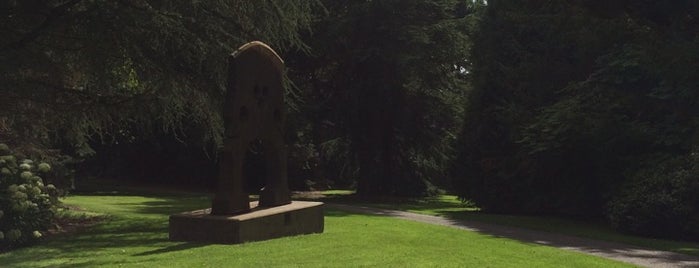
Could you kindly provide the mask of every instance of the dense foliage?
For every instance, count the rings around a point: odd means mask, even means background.
[[[219,113],[225,80],[225,56],[249,40],[262,40],[280,49],[305,49],[297,32],[310,24],[310,11],[318,5],[315,1],[287,0],[243,1],[92,1],[72,0],[68,1],[4,1],[0,6],[0,107],[0,139],[8,141],[20,140],[42,144],[61,141],[67,152],[77,155],[91,155],[90,140],[127,143],[145,136],[166,133],[181,133],[183,129],[196,127],[199,131],[186,138],[193,140],[212,140],[215,147],[219,143],[222,125]]]
[[[398,1],[324,1],[329,14],[316,23],[308,42],[312,52],[310,56],[290,59],[297,83],[305,88],[305,97],[311,102],[306,105],[311,141],[320,152],[326,173],[331,169],[347,171],[342,175],[356,177],[358,193],[368,195],[392,194],[403,195],[426,195],[432,189],[431,182],[445,176],[444,171],[452,156],[452,145],[460,124],[466,86],[464,71],[468,48],[467,32],[474,6],[463,1],[447,0],[402,0]]]
[[[699,204],[689,195],[697,181],[690,167],[672,169],[668,161],[688,161],[698,145],[696,135],[698,129],[699,43],[696,34],[699,30],[699,5],[692,1],[528,1],[491,1],[479,25],[472,52],[474,93],[469,101],[465,130],[462,136],[462,152],[456,165],[462,196],[473,199],[485,209],[495,211],[600,216],[606,213],[619,228],[637,233],[677,236],[675,231],[696,227],[687,213],[695,213]]]
[[[226,70],[226,56],[248,41],[261,39],[281,51],[306,49],[297,31],[309,27],[312,11],[321,7],[317,1],[295,0],[233,1],[103,1],[72,0],[68,1],[3,1],[0,5],[0,126],[0,142],[40,149],[57,148],[77,159],[92,160],[88,164],[98,175],[133,176],[145,178],[159,170],[162,178],[172,174],[192,174],[191,170],[208,170],[216,161],[216,148],[220,146],[222,127],[220,115]],[[97,152],[100,158],[90,158]]]
[[[697,155],[694,153],[686,157],[678,157],[665,160],[659,160],[657,164],[638,171],[630,182],[615,196],[610,204],[608,213],[612,226],[624,231],[635,234],[649,235],[655,237],[667,237],[677,239],[688,239],[699,240],[699,193],[699,160]]]
[[[57,202],[57,188],[51,184],[44,185],[44,180],[37,175],[48,174],[52,167],[45,162],[37,163],[29,159],[20,160],[10,151],[8,146],[0,143],[0,252],[9,249],[29,244],[38,240],[51,225]]]

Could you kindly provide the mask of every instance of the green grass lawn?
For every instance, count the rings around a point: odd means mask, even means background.
[[[616,242],[650,248],[676,252],[690,255],[699,256],[699,243],[686,242],[647,238],[618,233],[602,222],[573,220],[551,217],[543,217],[491,214],[483,213],[471,205],[462,203],[455,195],[443,195],[435,197],[415,199],[378,198],[371,200],[363,200],[359,197],[353,196],[351,191],[339,191],[335,190],[326,194],[325,201],[343,203],[398,210],[445,217],[456,219],[477,221],[550,232],[566,234],[599,240]]]
[[[0,254],[0,267],[92,267],[96,266],[153,267],[268,267],[272,266],[297,267],[346,267],[369,266],[394,267],[615,267],[628,266],[622,263],[544,246],[531,244],[450,228],[384,217],[353,214],[332,210],[325,211],[326,233],[235,245],[217,245],[171,242],[167,239],[168,214],[208,207],[209,197],[200,195],[159,196],[127,195],[85,195],[69,197],[64,203],[102,214],[106,220],[82,232],[51,237],[36,246]]]

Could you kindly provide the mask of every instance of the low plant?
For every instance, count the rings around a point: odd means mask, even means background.
[[[50,226],[58,203],[57,196],[58,192],[55,186],[51,184],[45,185],[43,179],[38,175],[47,174],[51,171],[51,165],[43,162],[38,163],[30,159],[19,160],[6,144],[0,144],[0,252],[10,249],[30,244],[39,240]]]

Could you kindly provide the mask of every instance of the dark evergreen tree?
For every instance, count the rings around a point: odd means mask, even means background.
[[[317,22],[309,44],[315,57],[296,59],[301,66],[296,75],[309,87],[308,95],[315,100],[309,107],[315,111],[310,118],[314,124],[317,144],[321,152],[348,152],[338,157],[356,168],[357,188],[359,194],[370,195],[392,194],[403,195],[426,195],[431,187],[430,182],[444,176],[444,170],[452,155],[452,143],[459,125],[465,82],[466,53],[468,49],[467,31],[475,3],[449,0],[404,0],[398,1],[385,0],[381,1],[324,1],[329,15]],[[323,154],[330,158],[332,153]],[[344,149],[334,150],[327,147]]]
[[[243,43],[253,40],[262,40],[281,50],[306,49],[297,32],[309,26],[312,10],[320,4],[315,1],[288,0],[240,1],[167,1],[151,0],[89,1],[78,0],[60,1],[33,1],[3,1],[0,5],[0,123],[0,138],[11,142],[22,136],[24,142],[56,138],[84,149],[82,153],[89,153],[89,148],[85,146],[90,138],[118,138],[124,143],[149,133],[172,132],[187,128],[196,128],[201,138],[219,143],[222,125],[219,114],[224,88],[226,56]]]
[[[486,210],[496,211],[595,216],[608,215],[616,225],[626,230],[646,234],[696,237],[696,215],[699,205],[689,192],[699,184],[695,176],[690,175],[695,168],[690,157],[696,151],[698,71],[699,46],[695,37],[698,31],[699,5],[692,1],[490,1],[475,38],[472,53],[474,91],[469,101],[456,175],[463,197],[472,199]]]

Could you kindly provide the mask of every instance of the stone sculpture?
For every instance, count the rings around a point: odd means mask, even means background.
[[[284,63],[277,53],[262,42],[251,42],[240,47],[236,52],[229,56],[229,75],[223,113],[225,127],[224,144],[219,164],[218,186],[211,209],[204,209],[171,215],[169,219],[169,236],[171,240],[222,243],[241,243],[303,234],[322,233],[324,228],[323,203],[313,202],[291,201],[286,172],[286,146],[284,142],[284,126],[285,120],[283,83]],[[261,193],[259,202],[250,202],[248,195],[244,190],[243,170],[246,153],[251,142],[262,140],[265,162],[266,185]]]
[[[284,205],[291,202],[287,179],[286,154],[283,129],[285,120],[283,82],[284,66],[283,60],[268,46],[260,42],[251,42],[243,46],[229,57],[229,77],[223,115],[225,127],[224,146],[219,165],[218,189],[212,205],[212,215],[233,215],[250,211],[248,196],[243,189],[243,164],[249,144],[257,139],[261,139],[264,150],[266,173],[266,185],[260,194],[260,206],[269,207]]]

